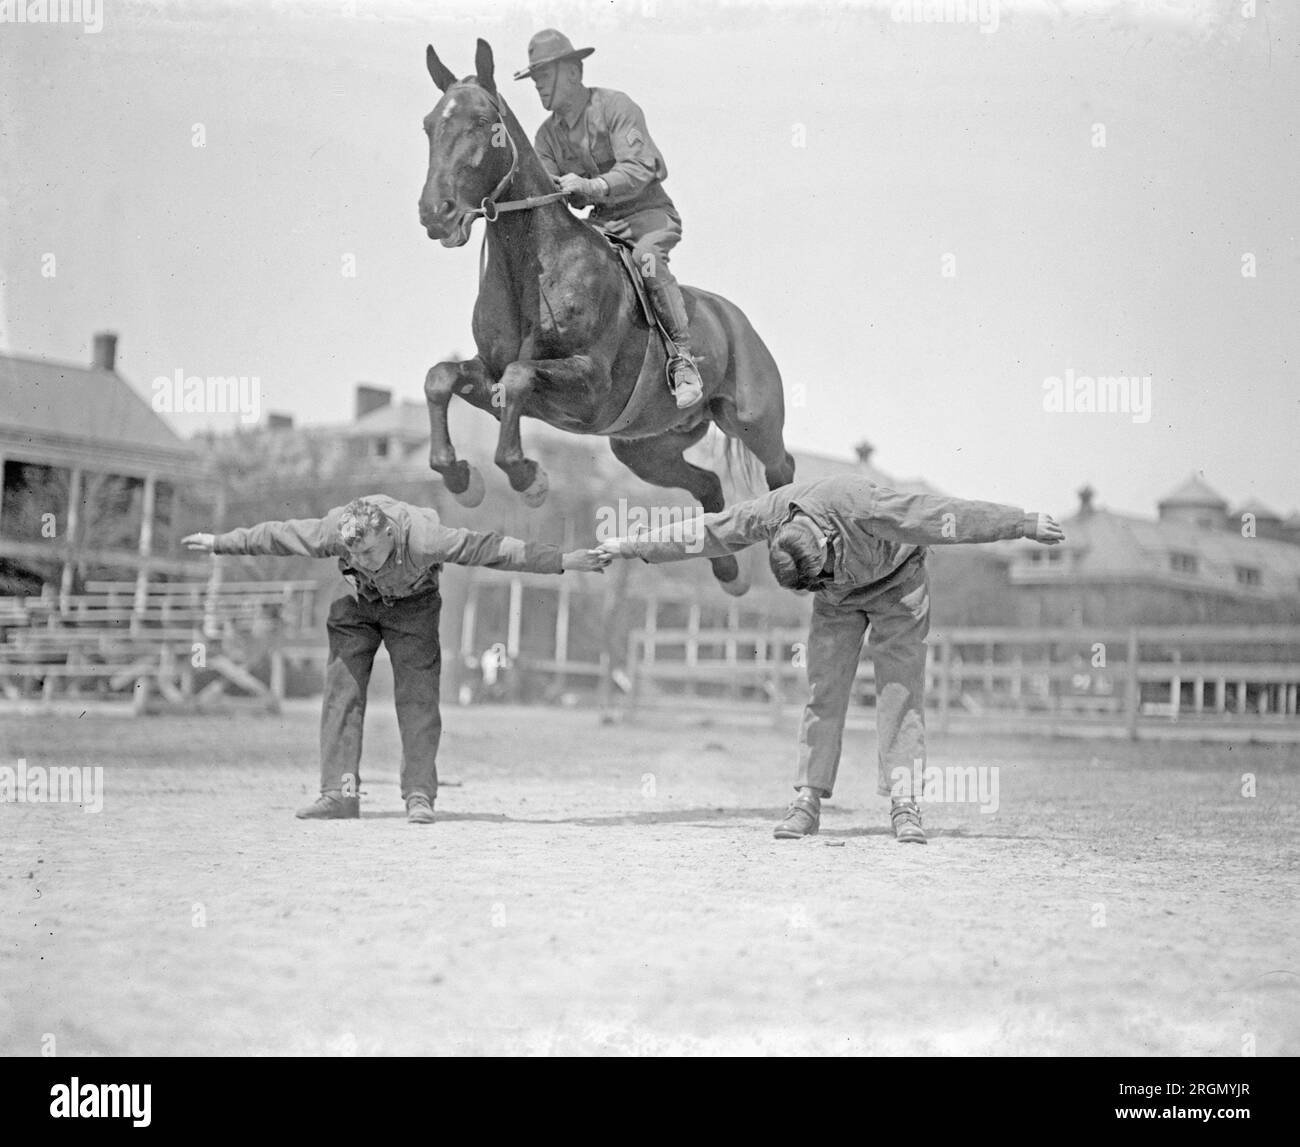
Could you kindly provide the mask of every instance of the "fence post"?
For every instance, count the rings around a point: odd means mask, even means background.
[[[1126,731],[1130,739],[1137,740],[1140,706],[1140,682],[1138,674],[1139,643],[1137,626],[1129,626],[1126,661]]]
[[[643,652],[642,653],[643,642],[641,633],[633,629],[628,636],[627,668],[629,677],[628,696],[626,706],[626,713],[629,718],[635,715],[639,704],[642,676],[641,672]]]
[[[783,644],[778,638],[775,630],[769,630],[765,648],[768,664],[769,710],[773,728],[781,728],[784,706],[784,694],[782,664],[782,656]]]
[[[946,633],[941,637],[939,650],[938,685],[939,713],[938,727],[940,731],[946,733],[949,729],[950,697],[951,684],[950,673],[952,654],[952,640]]]

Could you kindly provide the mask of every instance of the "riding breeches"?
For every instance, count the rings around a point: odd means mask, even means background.
[[[680,216],[674,211],[661,208],[646,208],[626,215],[594,215],[592,221],[618,234],[624,234],[634,242],[634,258],[641,273],[646,279],[659,283],[676,283],[668,265],[670,252],[682,238],[682,226]]]

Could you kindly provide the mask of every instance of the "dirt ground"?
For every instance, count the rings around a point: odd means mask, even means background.
[[[0,718],[0,764],[104,766],[104,810],[94,815],[68,804],[0,804],[0,1053],[38,1055],[52,1037],[56,1055],[498,1054],[927,1054],[1300,1055],[1300,962],[1296,911],[1300,753],[1296,747],[1165,745],[970,737],[932,738],[932,764],[998,767],[1000,808],[989,816],[972,803],[927,806],[928,847],[897,845],[887,829],[887,801],[874,794],[874,736],[850,732],[838,791],[817,838],[777,843],[770,826],[792,794],[794,731],[647,714],[635,725],[601,726],[589,711],[446,706],[437,824],[408,826],[398,800],[396,728],[389,704],[375,703],[368,719],[362,820],[308,824],[291,813],[316,791],[316,712],[307,704],[280,716]],[[1256,796],[1243,797],[1243,774],[1255,775]]]

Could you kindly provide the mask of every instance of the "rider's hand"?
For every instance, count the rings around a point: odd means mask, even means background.
[[[190,550],[212,553],[215,541],[214,535],[210,533],[194,533],[183,538],[182,543]]]
[[[559,189],[567,195],[580,197],[594,202],[602,198],[603,192],[607,187],[603,180],[595,179],[588,179],[573,173],[564,173],[559,178]]]
[[[610,555],[599,549],[581,549],[564,554],[562,558],[562,568],[566,570],[575,570],[587,572],[602,572],[612,559]]]
[[[1050,515],[1042,513],[1031,513],[1026,516],[1024,523],[1024,536],[1046,545],[1055,545],[1064,540],[1064,534],[1062,529],[1055,519]]]

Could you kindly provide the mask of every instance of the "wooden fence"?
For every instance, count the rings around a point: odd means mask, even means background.
[[[1053,732],[1087,728],[1132,737],[1164,727],[1248,729],[1286,738],[1300,737],[1300,627],[1138,627],[1115,630],[970,628],[931,633],[927,659],[927,702],[934,726],[943,731],[956,723],[1039,726]],[[806,700],[806,631],[801,629],[686,629],[638,630],[628,639],[629,711],[656,704],[766,706],[774,722],[785,720],[788,705]],[[874,672],[865,650],[855,681],[853,710],[874,705]]]
[[[275,711],[284,697],[286,664],[296,659],[317,659],[322,641],[312,626],[317,582],[224,582],[211,578],[205,581],[143,584],[138,581],[89,582],[83,594],[48,592],[40,597],[0,598],[0,699],[21,704],[128,702],[140,713],[155,699],[161,704],[188,708],[227,694],[229,689]]]

